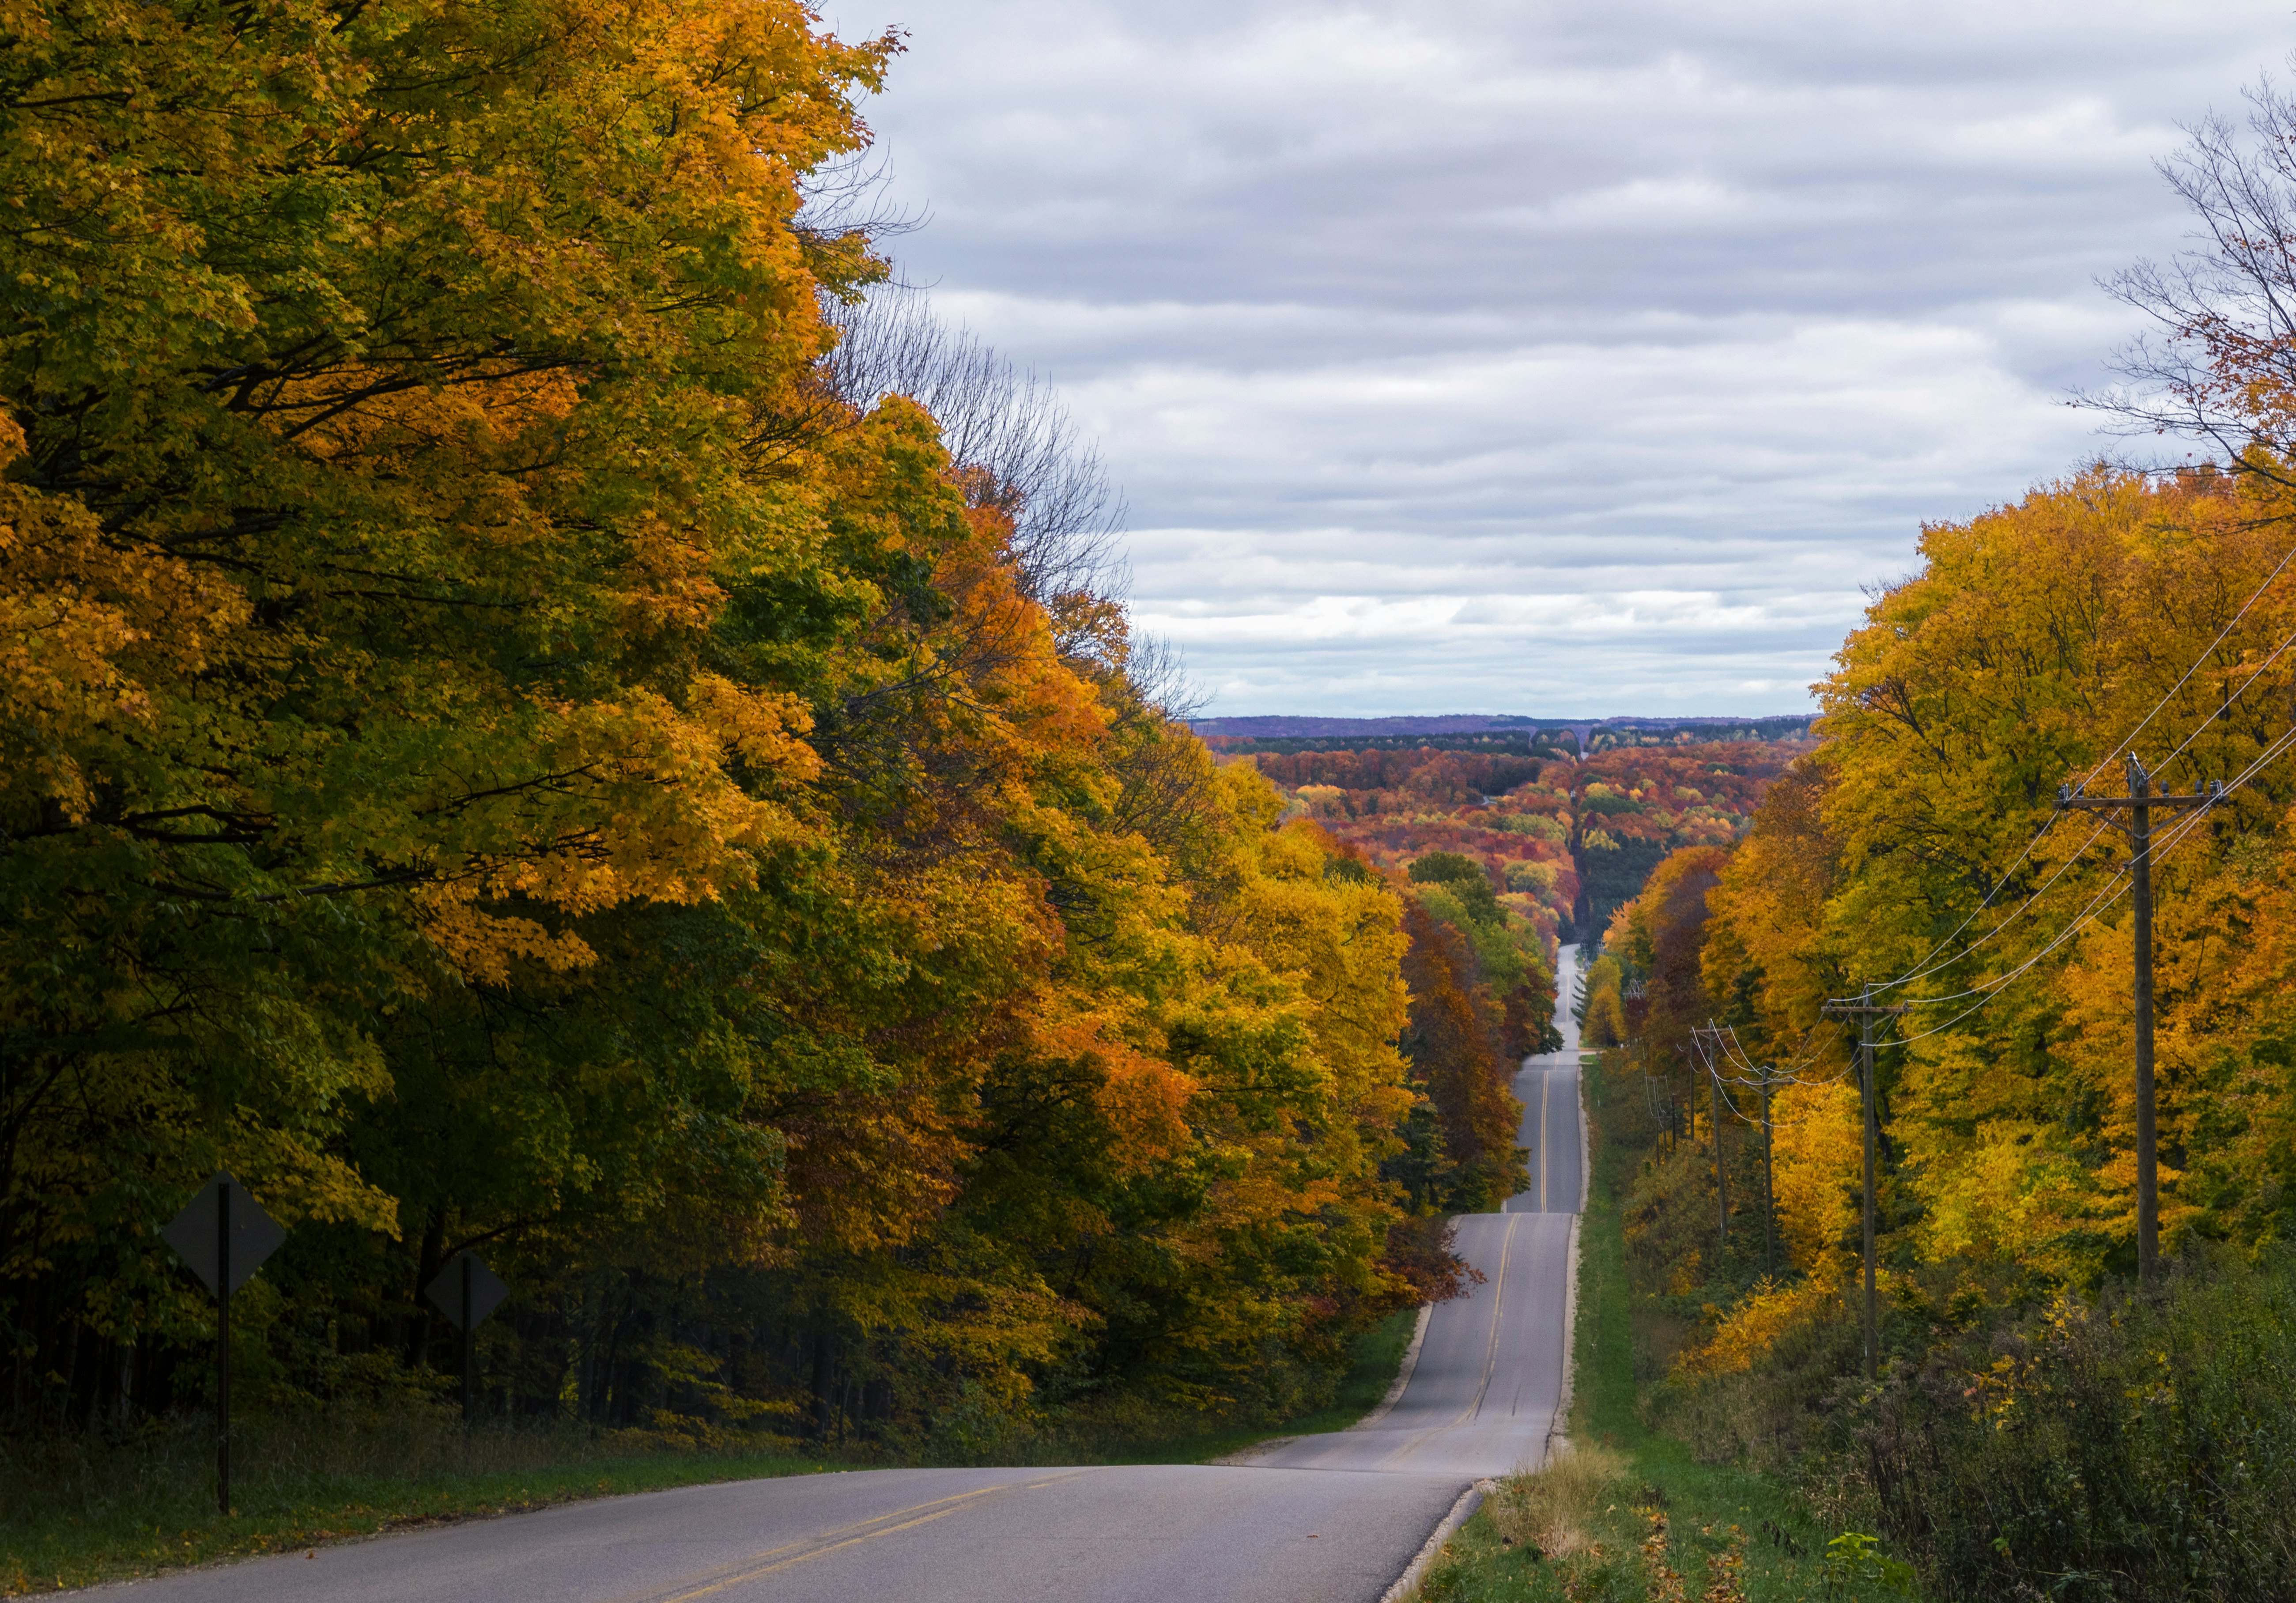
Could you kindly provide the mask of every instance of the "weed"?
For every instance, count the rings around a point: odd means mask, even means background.
[[[1594,1544],[1593,1531],[1604,1500],[1614,1499],[1630,1469],[1625,1455],[1599,1445],[1558,1452],[1546,1467],[1532,1474],[1511,1477],[1501,1483],[1485,1506],[1489,1524],[1505,1546],[1521,1545],[1529,1555],[1549,1559],[1568,1558],[1588,1550]]]
[[[1828,1598],[1849,1595],[1853,1590],[1876,1585],[1890,1592],[1911,1593],[1915,1578],[1911,1565],[1885,1554],[1877,1537],[1856,1532],[1843,1532],[1827,1542],[1824,1571]]]

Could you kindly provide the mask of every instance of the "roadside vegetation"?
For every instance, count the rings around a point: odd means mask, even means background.
[[[1658,1131],[1641,1113],[1639,1087],[1588,1059],[1587,1078],[1592,1172],[1582,1224],[1570,1446],[1545,1471],[1505,1478],[1450,1542],[1416,1594],[1429,1603],[1486,1603],[1526,1599],[1563,1603],[1876,1603],[1915,1597],[1906,1566],[1856,1532],[1826,1525],[1788,1483],[1693,1444],[1651,1408],[1652,1352],[1670,1334],[1652,1294],[1637,1280],[1624,1224],[1638,1174]]]
[[[378,1413],[274,1411],[256,1417],[236,1434],[235,1517],[226,1522],[213,1506],[213,1434],[201,1420],[149,1421],[133,1438],[91,1434],[0,1443],[0,1596],[26,1595],[451,1521],[527,1512],[562,1502],[733,1480],[952,1462],[945,1437],[902,1453],[865,1439],[824,1454],[793,1444],[763,1452],[737,1433],[684,1436],[655,1431],[594,1432],[567,1424],[463,1426],[447,1409],[436,1405]],[[1193,1412],[1136,1417],[1129,1430],[1077,1427],[1024,1439],[1020,1454],[986,1452],[967,1461],[984,1464],[1187,1463],[1220,1458],[1268,1438],[1345,1429],[1379,1404],[1395,1379],[1418,1315],[1406,1309],[1360,1336],[1330,1402],[1298,1418],[1208,1432]]]
[[[2209,123],[2166,170],[2218,243],[2115,284],[2164,326],[2164,342],[2123,354],[2129,387],[2096,403],[2126,422],[2214,440],[2218,460],[2152,474],[2098,464],[1970,520],[1927,527],[1917,569],[1877,592],[1822,684],[1816,745],[1772,784],[1742,839],[1674,850],[1608,924],[1587,999],[1589,1037],[1624,1042],[1604,1056],[1608,1098],[1656,1130],[1623,1196],[1644,1418],[1712,1463],[1775,1476],[1828,1529],[1868,1533],[1934,1598],[2089,1603],[2286,1598],[2296,1550],[2285,1516],[2296,1498],[2296,412],[2287,404],[2296,245],[2267,222],[2296,201],[2296,104],[2263,87],[2247,130]],[[2149,802],[2149,914],[2136,912],[2132,796]],[[1874,1125],[1872,1311],[1864,1293],[1865,1121]],[[1877,1005],[1871,1089],[1862,1084],[1854,1016]],[[2152,999],[2149,1036],[2135,1002],[2142,977]]]
[[[0,33],[0,168],[17,221],[0,246],[0,1519],[165,1520],[204,1469],[217,1306],[159,1232],[225,1168],[286,1233],[233,1303],[230,1352],[242,1506],[286,1509],[337,1476],[374,1508],[415,1508],[459,1445],[457,1334],[424,1292],[466,1251],[510,1288],[476,1337],[472,1387],[483,1474],[586,1474],[650,1444],[723,1463],[1007,1461],[1233,1440],[1337,1410],[1360,1341],[1459,1282],[1442,1218],[1512,1188],[1508,1032],[1546,959],[1459,881],[1423,886],[1334,837],[1248,763],[1220,764],[1186,727],[1185,685],[1115,592],[1119,496],[1055,398],[893,283],[893,219],[872,210],[861,108],[896,69],[899,36],[841,40],[799,0],[119,7],[29,1]]]

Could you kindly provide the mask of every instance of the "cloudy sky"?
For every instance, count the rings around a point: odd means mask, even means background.
[[[1128,492],[1135,612],[1180,646],[1214,713],[1751,713],[1800,711],[1872,582],[1906,571],[1921,522],[1965,517],[2119,444],[2063,403],[2134,326],[2094,281],[2137,257],[2175,251],[2186,225],[2152,164],[2296,45],[2288,1],[2226,0],[2207,9],[2102,0],[1928,0],[1927,4],[1314,3],[1310,0],[837,0],[827,19],[849,37],[897,23],[911,45],[869,116],[890,167],[890,199],[931,213],[893,251],[942,312],[1059,385]]]

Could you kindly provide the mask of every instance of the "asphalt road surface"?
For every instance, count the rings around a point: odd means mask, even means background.
[[[1041,1470],[890,1470],[746,1482],[564,1505],[544,1512],[316,1550],[103,1590],[127,1598],[224,1603],[1330,1603],[1380,1598],[1452,1504],[1464,1484],[1455,1478],[1177,1466]]]
[[[1407,1387],[1391,1410],[1349,1431],[1296,1439],[1252,1458],[1256,1466],[1417,1474],[1439,1473],[1466,1480],[1541,1466],[1555,1429],[1567,1363],[1566,1297],[1572,1234],[1581,1201],[1582,1152],[1577,1029],[1568,1008],[1577,981],[1577,948],[1564,946],[1558,965],[1558,1026],[1564,1033],[1564,1050],[1527,1059],[1513,1085],[1525,1111],[1517,1142],[1528,1151],[1529,1186],[1495,1214],[1464,1215],[1457,1220],[1457,1251],[1486,1277],[1468,1295],[1433,1308]]]
[[[1244,1464],[1069,1468],[889,1470],[746,1482],[611,1499],[200,1570],[100,1591],[154,1603],[847,1603],[866,1598],[965,1603],[1376,1603],[1472,1480],[1544,1462],[1562,1389],[1570,1238],[1583,1180],[1576,1037],[1566,1006],[1576,986],[1576,949],[1564,947],[1558,976],[1566,1050],[1526,1061],[1514,1083],[1526,1109],[1519,1141],[1529,1152],[1529,1187],[1497,1213],[1461,1217],[1458,1249],[1486,1278],[1471,1294],[1431,1311],[1407,1385],[1393,1406],[1354,1430],[1281,1443]]]

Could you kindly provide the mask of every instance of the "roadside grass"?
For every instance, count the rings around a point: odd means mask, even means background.
[[[1578,1448],[1539,1473],[1505,1479],[1447,1544],[1415,1593],[1427,1603],[1901,1603],[1915,1595],[1906,1569],[1852,1539],[1818,1528],[1788,1490],[1766,1476],[1730,1466],[1702,1463],[1691,1445],[1647,1427],[1637,1403],[1636,1303],[1626,1259],[1620,1202],[1641,1153],[1632,1144],[1603,1139],[1599,1106],[1595,1111],[1594,1171],[1582,1226],[1570,1439]]]
[[[623,1435],[484,1427],[468,1432],[442,1413],[415,1409],[391,1415],[250,1420],[234,1426],[234,1517],[226,1522],[215,1508],[213,1429],[190,1421],[155,1426],[125,1443],[76,1438],[31,1448],[0,1442],[0,1598],[59,1591],[207,1563],[456,1520],[529,1511],[579,1499],[730,1480],[815,1473],[841,1466],[790,1453],[651,1449]]]
[[[159,1422],[122,1443],[91,1435],[30,1444],[0,1439],[0,1598],[55,1591],[236,1558],[274,1553],[430,1525],[537,1510],[567,1501],[705,1484],[936,1462],[931,1455],[804,1451],[788,1439],[686,1445],[652,1433],[484,1426],[466,1431],[447,1410],[415,1403],[398,1410],[249,1418],[234,1425],[234,1517],[226,1522],[214,1508],[214,1434],[205,1420]],[[1416,1315],[1405,1311],[1358,1338],[1352,1365],[1330,1406],[1275,1426],[1221,1431],[1048,1432],[1029,1440],[1026,1452],[975,1457],[972,1462],[1188,1463],[1216,1458],[1272,1437],[1345,1429],[1379,1402],[1395,1377]]]
[[[1398,1311],[1357,1339],[1350,1367],[1328,1406],[1274,1426],[1183,1434],[1146,1442],[1112,1443],[1095,1461],[1112,1464],[1199,1463],[1223,1458],[1264,1442],[1348,1429],[1380,1403],[1395,1379],[1417,1319],[1416,1309]]]

